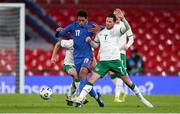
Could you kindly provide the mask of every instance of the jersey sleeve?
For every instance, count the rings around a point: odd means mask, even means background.
[[[131,29],[129,29],[126,33],[127,38],[128,36],[128,41],[126,45],[127,49],[128,48],[134,43],[134,37],[133,33]]]
[[[121,36],[127,32],[130,28],[130,26],[127,21],[126,19],[123,19],[121,23],[119,24],[115,24],[115,29],[117,35],[118,33],[120,37]]]
[[[91,26],[94,27],[95,27],[96,23],[95,22],[91,22]]]
[[[96,35],[94,40],[96,43],[100,43],[99,37],[99,33],[97,34]]]
[[[125,26],[121,26],[120,29],[120,33],[121,35],[125,33],[124,32],[126,28]]]
[[[56,32],[55,37],[64,37],[67,38],[65,36],[69,33],[67,32],[71,32],[73,27],[73,23],[71,24],[66,27],[61,31]]]
[[[125,18],[121,20],[123,22],[124,26],[125,27],[121,27],[120,30],[121,34],[123,34],[127,32],[130,28],[130,26],[127,20]]]
[[[131,29],[129,29],[126,33],[127,37],[129,37],[133,36],[133,33]]]
[[[89,22],[88,29],[89,33],[88,31],[88,36],[92,37],[94,33],[94,31],[92,31],[92,28],[95,27],[96,23],[94,22]]]

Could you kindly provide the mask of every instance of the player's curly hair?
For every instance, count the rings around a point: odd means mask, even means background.
[[[83,10],[81,10],[77,12],[77,17],[83,17],[87,18],[88,16],[87,12]]]

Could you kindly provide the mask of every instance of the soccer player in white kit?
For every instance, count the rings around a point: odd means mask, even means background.
[[[125,26],[124,28],[121,27],[117,25],[115,25],[116,19],[115,15],[113,13],[108,15],[106,18],[106,28],[99,32],[96,36],[95,41],[91,40],[91,38],[87,38],[87,42],[89,42],[90,43],[92,47],[97,48],[100,44],[100,60],[97,64],[94,70],[93,69],[93,74],[88,81],[78,97],[74,99],[73,99],[76,104],[76,107],[80,107],[82,106],[82,102],[86,96],[91,90],[93,86],[93,85],[99,78],[103,78],[107,72],[111,71],[118,74],[123,81],[135,94],[140,100],[143,104],[150,108],[153,108],[153,105],[143,97],[136,85],[132,82],[127,74],[126,70],[122,65],[120,61],[120,55],[119,44],[118,40],[120,36],[124,34],[130,27],[125,18],[124,19],[124,15],[121,10],[118,14]]]
[[[130,27],[129,30],[124,34],[120,37],[118,43],[119,41],[120,57],[121,62],[125,69],[127,69],[126,60],[126,50],[133,44],[134,40],[134,36]],[[127,94],[123,87],[123,81],[121,79],[118,75],[119,74],[115,74],[112,72],[110,72],[110,76],[115,86],[115,95],[114,102],[125,102],[125,97],[126,99]],[[120,9],[115,9],[113,13],[115,14],[116,18],[116,24],[118,24],[120,26],[124,27],[124,23],[122,22],[121,21],[119,16],[118,18],[118,11],[119,13]],[[127,40],[128,37],[128,42]]]
[[[69,40],[62,40],[56,43],[55,47],[54,48],[51,60],[51,62],[55,64],[57,60],[57,56],[56,58],[58,51],[61,47],[66,49],[66,52],[64,62],[64,71],[68,74],[72,76],[73,80],[72,84],[71,85],[70,90],[67,94],[67,104],[71,106],[73,104],[69,101],[71,101],[71,99],[78,89],[79,88],[80,80],[78,76],[77,75],[77,74],[74,63],[73,54],[73,40],[71,39]]]

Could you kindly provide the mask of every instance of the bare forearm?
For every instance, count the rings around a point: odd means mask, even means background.
[[[99,47],[99,43],[96,43],[96,42],[92,40],[89,44],[92,46],[90,47],[97,48]]]
[[[87,41],[91,46],[91,47],[95,48],[99,47],[99,43],[97,42],[96,41],[97,38],[96,37],[94,42],[91,38],[92,37],[87,37],[86,39],[86,43]]]
[[[52,58],[56,56],[58,52],[58,51],[60,48],[60,42],[57,42],[53,50]]]

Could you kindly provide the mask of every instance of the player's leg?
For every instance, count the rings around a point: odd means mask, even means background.
[[[114,102],[123,102],[123,101],[119,99],[121,98],[119,98],[121,93],[123,90],[123,82],[120,78],[119,75],[112,72],[110,72],[110,76],[112,81],[115,86],[115,95]]]
[[[71,85],[71,95],[70,93],[71,96],[74,95],[75,92],[79,89],[80,81],[79,77],[77,75],[76,69],[73,67],[71,67],[68,73],[70,75],[73,77],[73,83]]]
[[[110,77],[112,80],[112,81],[115,86],[115,95],[114,102],[124,102],[125,100],[126,95],[127,95],[124,90],[123,86],[123,82],[120,78],[120,77],[118,76],[122,74],[118,74],[111,72],[110,73]],[[125,54],[120,54],[120,59],[121,65],[123,65],[126,69],[126,58]]]
[[[135,94],[144,105],[150,108],[151,108],[155,107],[147,100],[146,100],[140,92],[136,85],[131,81],[128,75],[124,76],[121,77],[121,78],[123,81]]]
[[[83,81],[87,82],[87,76],[89,72],[89,71],[86,67],[82,67],[81,70],[80,74],[82,74],[81,77],[82,75],[85,79]],[[96,98],[94,99],[98,99],[98,94],[94,91],[93,87],[92,90],[89,92],[90,96]],[[84,83],[83,87],[84,87],[86,83]]]
[[[121,57],[121,63],[122,65],[125,69],[127,72],[127,65],[126,58],[126,54],[121,53],[120,55]],[[122,92],[121,92],[120,96],[120,100],[124,102],[126,97],[127,97],[127,94],[123,87],[122,87],[124,91]],[[122,79],[121,81],[123,82]]]
[[[76,70],[74,67],[75,66],[69,65],[64,65],[64,71],[66,72],[73,77],[73,80],[71,85],[70,90],[67,94],[67,100],[66,98],[67,104],[67,105],[72,106],[72,102],[73,103],[71,100],[76,91],[78,90],[80,81],[79,81]]]
[[[87,77],[89,73],[90,71],[91,73],[92,65],[92,60],[94,59],[90,58],[85,58],[87,59],[84,59],[80,72],[80,76],[83,78],[86,77],[87,79]],[[95,99],[98,103],[101,108],[102,106],[103,108],[104,104],[101,99],[101,96],[99,92],[97,92],[92,88],[90,92],[89,93],[91,97],[95,98]],[[88,80],[84,80],[86,81]]]
[[[117,61],[116,63],[112,64],[113,69],[116,73],[120,72],[118,73],[122,75],[121,78],[126,85],[131,89],[140,100],[143,104],[150,108],[153,108],[153,106],[150,102],[146,100],[140,92],[136,85],[131,81],[128,75],[126,70],[121,64],[121,62],[118,68],[117,64],[118,65]],[[114,65],[115,64],[117,65]]]
[[[108,65],[112,68],[110,70],[116,73],[118,73],[123,76],[120,76],[123,81],[135,94],[140,100],[142,103],[148,107],[153,108],[153,105],[143,97],[136,85],[132,82],[127,74],[127,72],[125,68],[120,64],[122,63],[117,61],[119,60],[115,61],[117,60],[113,61]]]
[[[107,66],[106,62],[99,62],[96,66],[94,70],[93,71],[92,75],[86,84],[83,88],[78,98],[74,100],[76,101],[74,102],[76,102],[78,107],[81,106],[81,103],[88,93],[92,90],[93,86],[93,85],[100,77],[105,75],[109,70],[108,66]],[[103,106],[100,107],[104,107],[104,103]]]
[[[91,93],[89,92],[92,91],[93,87],[93,83],[101,77],[97,74],[93,74],[93,77],[89,77],[91,78],[88,80],[80,93],[80,95],[76,98],[74,100],[75,104],[76,103],[75,107],[81,107],[83,103],[86,98],[87,94]],[[100,107],[104,107],[104,103],[103,105]]]

